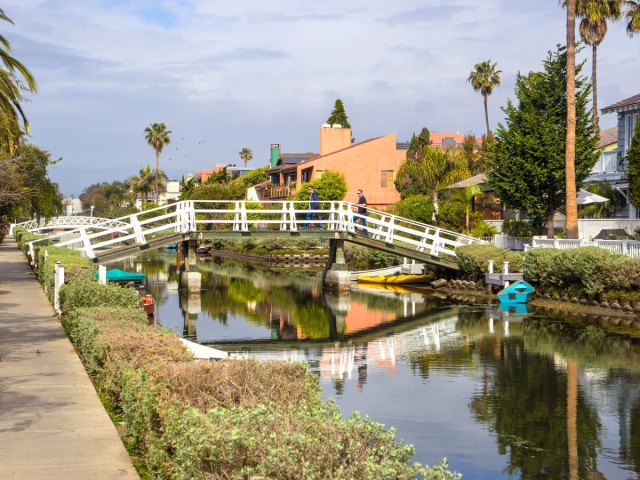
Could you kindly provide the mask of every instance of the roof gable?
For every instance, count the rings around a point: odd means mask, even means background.
[[[638,94],[603,108],[601,110],[603,114],[614,112],[619,112],[631,110],[640,110],[640,94]]]

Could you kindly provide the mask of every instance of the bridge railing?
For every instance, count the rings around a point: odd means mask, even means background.
[[[273,201],[259,202],[216,200],[189,200],[115,219],[119,226],[94,232],[95,225],[79,228],[79,237],[67,240],[61,239],[57,246],[67,246],[80,249],[84,254],[92,258],[96,256],[96,250],[126,244],[144,245],[155,237],[172,233],[186,234],[200,230],[247,232],[267,230],[297,232],[315,228],[330,231],[366,234],[370,238],[387,243],[401,246],[434,256],[453,259],[455,255],[454,249],[458,246],[482,241],[478,239],[393,215],[389,213],[373,209],[366,209],[366,215],[358,213],[358,205],[345,201],[322,202],[322,209],[310,210],[308,202],[286,201]],[[366,226],[360,224],[361,220],[366,220]],[[308,219],[309,213],[314,214],[313,218]]]

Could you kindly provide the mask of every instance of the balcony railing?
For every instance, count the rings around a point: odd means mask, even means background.
[[[270,190],[270,198],[275,199],[289,198],[291,196],[295,193],[295,188],[290,184],[288,185],[271,185]]]
[[[621,173],[623,169],[620,164],[618,157],[618,151],[616,150],[610,151],[602,152],[591,172],[591,175],[600,175],[608,173]]]

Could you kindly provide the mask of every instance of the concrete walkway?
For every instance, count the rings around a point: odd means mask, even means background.
[[[0,479],[66,479],[138,479],[137,474],[113,424],[103,407],[90,380],[38,282],[12,238],[6,238],[0,246]]]

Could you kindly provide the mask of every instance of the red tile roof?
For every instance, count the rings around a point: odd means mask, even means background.
[[[597,144],[595,148],[602,148],[613,144],[617,144],[618,140],[618,127],[613,127],[608,129],[602,130],[600,133],[600,139]]]

